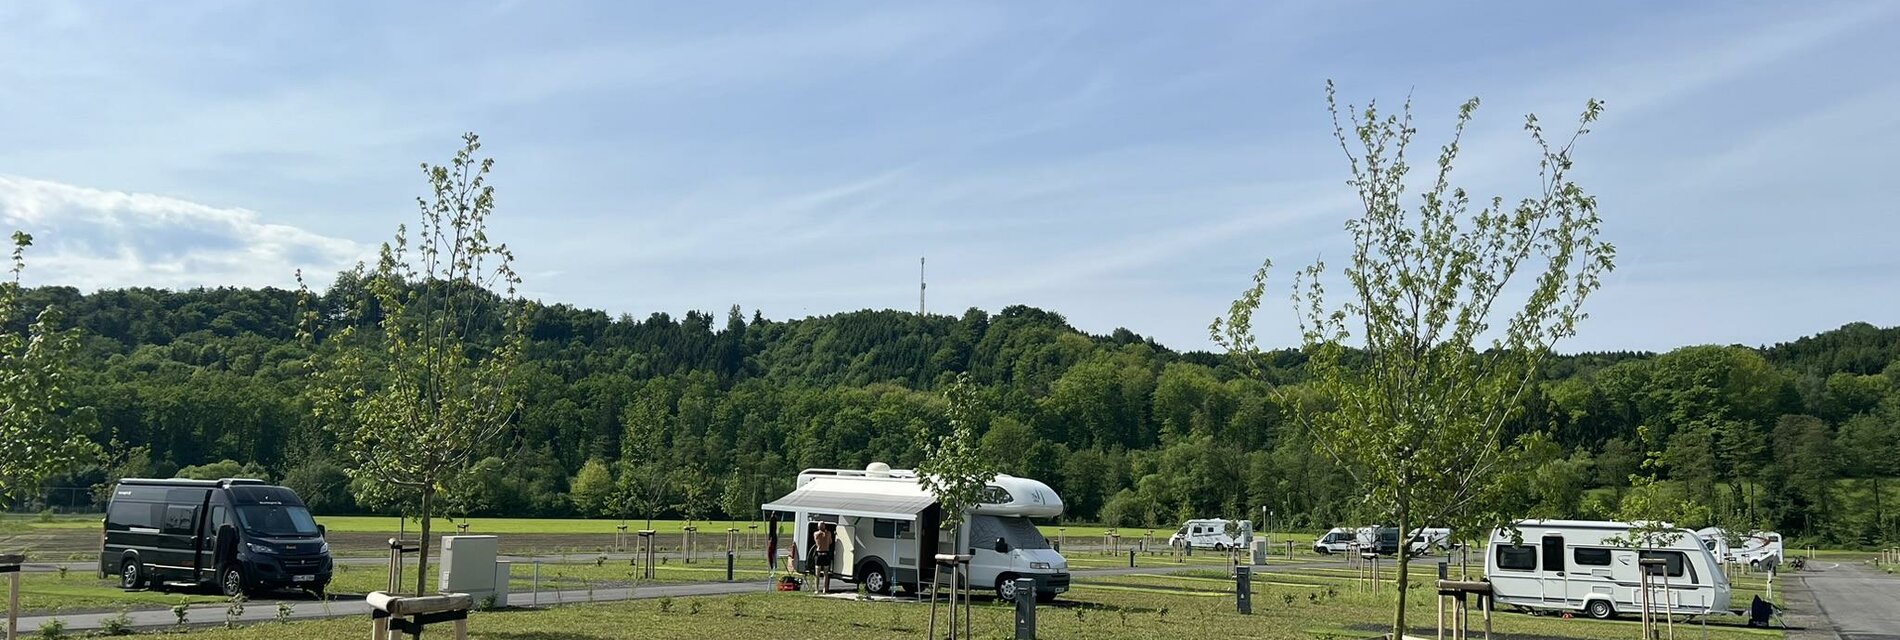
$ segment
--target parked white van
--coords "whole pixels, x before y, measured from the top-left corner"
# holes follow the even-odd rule
[[[1315,552],[1322,555],[1352,553],[1375,548],[1379,531],[1379,527],[1369,527],[1351,528],[1335,527],[1316,540],[1313,548]]]
[[[1745,563],[1753,567],[1778,564],[1783,558],[1784,547],[1781,535],[1776,532],[1753,531],[1739,539],[1739,546],[1730,544],[1730,535],[1724,530],[1713,526],[1696,531],[1696,535],[1717,558],[1725,562]]]
[[[1237,548],[1245,548],[1250,542],[1252,537],[1251,522],[1247,520],[1232,521],[1223,519],[1197,519],[1188,521],[1167,540],[1170,546],[1183,548],[1188,547],[1221,551]],[[1230,523],[1233,527],[1233,533],[1228,532]]]
[[[862,584],[870,593],[887,594],[900,587],[915,593],[932,574],[936,554],[969,553],[972,585],[993,587],[1001,599],[1014,600],[1016,578],[1033,578],[1039,599],[1052,600],[1071,586],[1066,559],[1057,552],[1029,518],[1060,516],[1064,506],[1058,495],[1043,482],[1000,474],[988,482],[980,504],[972,508],[956,531],[964,545],[957,549],[953,532],[940,529],[944,514],[934,496],[922,486],[915,471],[892,469],[882,463],[873,463],[864,470],[809,469],[799,474],[794,491],[762,506],[770,522],[768,543],[775,554],[779,546],[777,522],[787,513],[794,526],[790,548],[797,572],[813,574],[811,545],[821,523],[835,523],[835,547],[828,569],[834,577]]]
[[[1715,557],[1692,531],[1680,530],[1676,540],[1643,551],[1611,544],[1611,540],[1630,535],[1631,523],[1599,521],[1527,520],[1515,524],[1523,542],[1514,545],[1511,530],[1494,530],[1486,558],[1486,574],[1496,601],[1533,610],[1581,611],[1592,617],[1603,619],[1640,610],[1641,597],[1639,559],[1655,558],[1665,560],[1664,575],[1652,579],[1669,581],[1666,589],[1659,584],[1651,589],[1651,606],[1674,614],[1697,616],[1730,610],[1731,588]]]

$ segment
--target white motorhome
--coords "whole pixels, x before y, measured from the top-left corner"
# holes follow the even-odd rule
[[[941,529],[944,515],[936,499],[920,482],[916,471],[891,469],[882,463],[873,463],[864,470],[809,469],[799,474],[794,491],[762,506],[770,521],[771,548],[778,549],[777,523],[781,518],[794,524],[789,548],[797,572],[815,574],[811,551],[814,535],[822,523],[836,524],[835,548],[828,569],[834,577],[861,584],[872,593],[887,594],[900,587],[914,593],[933,576],[935,555],[965,553],[971,555],[971,584],[994,588],[1001,599],[1015,598],[1015,578],[1033,578],[1039,599],[1049,600],[1069,589],[1070,579],[1067,563],[1030,520],[1059,516],[1064,509],[1061,499],[1046,483],[1000,474],[988,483],[979,505],[971,509],[955,532]]]
[[[1428,527],[1414,530],[1407,545],[1408,552],[1414,556],[1422,555],[1439,551],[1448,551],[1454,549],[1458,546],[1456,541],[1452,537],[1451,530],[1447,528],[1432,528]]]
[[[1380,527],[1365,527],[1353,528],[1335,527],[1315,541],[1313,549],[1316,553],[1321,555],[1353,553],[1375,548]]]
[[[1631,536],[1631,523],[1599,521],[1528,520],[1515,523],[1522,542],[1514,543],[1510,529],[1494,530],[1486,558],[1486,574],[1496,601],[1532,610],[1580,611],[1599,620],[1639,610],[1642,599],[1639,559],[1663,559],[1663,575],[1651,577],[1658,584],[1650,589],[1650,606],[1673,614],[1697,616],[1730,610],[1731,586],[1715,557],[1692,531],[1676,529],[1674,539],[1640,550],[1616,544]]]
[[[1169,545],[1175,547],[1188,547],[1221,551],[1238,548],[1244,548],[1252,541],[1252,522],[1245,520],[1233,521],[1222,519],[1196,519],[1187,521],[1168,540]],[[1231,524],[1233,533],[1228,530]]]
[[[1713,526],[1696,531],[1696,535],[1717,558],[1724,562],[1744,563],[1754,567],[1779,564],[1783,557],[1784,547],[1781,535],[1776,532],[1753,531],[1739,539],[1739,546],[1730,544],[1730,535],[1724,530]]]

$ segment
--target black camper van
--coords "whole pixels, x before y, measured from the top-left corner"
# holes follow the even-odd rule
[[[318,525],[297,495],[289,489],[249,479],[197,480],[169,479],[124,479],[115,487],[104,521],[100,575],[118,575],[123,589],[180,584],[193,586],[215,585],[226,595],[239,595],[259,590],[288,587],[322,593],[332,576],[332,561],[322,525]]]

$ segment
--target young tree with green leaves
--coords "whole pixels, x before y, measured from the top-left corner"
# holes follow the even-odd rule
[[[986,486],[997,474],[982,453],[977,427],[986,419],[986,409],[967,373],[960,373],[943,389],[947,405],[948,432],[923,442],[924,459],[916,468],[920,484],[934,496],[942,513],[941,528],[952,532],[952,549],[963,549],[961,527],[970,509],[979,504]],[[957,634],[957,606],[954,593],[951,603],[952,633]],[[935,635],[936,608],[933,588],[931,627],[931,636]],[[966,604],[970,584],[955,585],[953,578],[953,589],[962,589]],[[937,579],[934,574],[930,579],[934,585]]]
[[[1429,524],[1476,532],[1510,520],[1488,506],[1499,490],[1497,479],[1510,457],[1502,429],[1522,408],[1523,397],[1555,343],[1575,334],[1585,299],[1600,286],[1600,276],[1613,268],[1613,246],[1598,240],[1597,201],[1570,178],[1573,145],[1602,111],[1601,102],[1588,101],[1574,134],[1553,144],[1534,115],[1526,118],[1525,128],[1541,152],[1538,174],[1541,191],[1509,206],[1498,196],[1475,204],[1465,189],[1452,186],[1451,173],[1478,99],[1466,101],[1413,210],[1405,201],[1411,187],[1409,149],[1415,133],[1409,99],[1397,115],[1382,113],[1375,105],[1345,108],[1346,126],[1330,81],[1326,93],[1336,139],[1347,158],[1360,208],[1344,225],[1353,242],[1346,266],[1333,275],[1321,261],[1297,272],[1293,292],[1315,403],[1286,395],[1281,406],[1311,433],[1317,447],[1352,473],[1368,504],[1403,531]],[[1252,325],[1265,289],[1270,260],[1224,318],[1210,325],[1211,336],[1245,364],[1260,362]],[[1409,554],[1400,553],[1393,634],[1405,633]],[[1343,302],[1327,298],[1325,287],[1333,276],[1345,281],[1349,294]],[[1529,286],[1510,286],[1519,273],[1535,270]]]
[[[22,300],[20,278],[25,266],[25,251],[32,243],[31,235],[16,231],[13,235],[11,279],[0,285],[0,382],[0,459],[0,507],[39,488],[46,477],[74,469],[100,455],[99,447],[88,438],[97,424],[92,409],[73,407],[68,370],[80,346],[77,329],[60,329],[62,315],[54,306],[30,311]],[[30,317],[23,333],[7,329]]]
[[[394,242],[384,244],[373,269],[360,264],[343,278],[360,283],[364,294],[338,308],[321,308],[320,299],[302,286],[303,336],[312,344],[310,397],[317,420],[333,433],[352,462],[351,473],[364,491],[417,500],[421,529],[417,592],[426,592],[431,524],[438,492],[506,432],[518,409],[516,378],[527,339],[525,304],[518,296],[520,281],[507,245],[493,242],[486,233],[495,202],[493,188],[486,180],[494,161],[475,157],[482,145],[472,132],[447,166],[423,164],[432,195],[417,200],[423,221],[413,241],[406,225],[399,226]]]

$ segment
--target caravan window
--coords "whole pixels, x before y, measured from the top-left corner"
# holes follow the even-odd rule
[[[1681,577],[1685,575],[1686,556],[1682,552],[1670,551],[1642,551],[1640,555],[1642,559],[1659,558],[1665,560],[1665,574],[1670,577]]]
[[[1612,564],[1612,555],[1610,550],[1604,549],[1576,548],[1573,553],[1573,557],[1576,564],[1586,566],[1608,566]]]
[[[907,521],[896,521],[885,519],[875,519],[873,526],[873,537],[879,539],[914,539],[910,534],[911,523]]]
[[[970,520],[972,542],[979,546],[986,546],[998,538],[1006,540],[1012,548],[1023,549],[1051,549],[1050,543],[1027,518],[978,515]]]
[[[1535,571],[1537,561],[1537,547],[1530,545],[1498,545],[1496,553],[1497,564],[1501,570],[1522,571]]]

